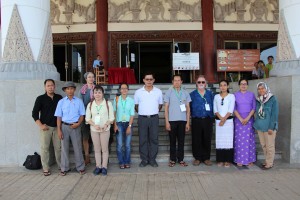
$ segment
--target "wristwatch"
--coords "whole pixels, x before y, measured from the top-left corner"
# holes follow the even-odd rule
[[[129,127],[132,127],[131,123],[130,125],[129,123]]]

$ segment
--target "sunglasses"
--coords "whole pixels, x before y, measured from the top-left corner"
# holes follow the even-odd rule
[[[205,84],[207,82],[203,81],[199,81],[196,83],[201,84]]]
[[[144,79],[147,81],[153,81],[155,79]]]
[[[221,102],[221,106],[225,105],[224,104],[224,98],[222,98]]]

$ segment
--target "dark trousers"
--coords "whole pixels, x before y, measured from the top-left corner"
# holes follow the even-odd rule
[[[184,147],[185,135],[185,131],[186,121],[170,121],[171,131],[169,131],[170,145],[170,160],[176,162],[176,161],[180,162],[183,161],[184,157]],[[176,139],[178,144],[177,153],[176,151]]]
[[[139,141],[139,147],[140,157],[142,161],[146,162],[150,162],[150,163],[155,161],[158,151],[158,137],[159,119],[158,115],[153,116],[149,118],[138,115],[138,121]]]
[[[203,161],[208,160],[210,159],[211,149],[211,140],[213,127],[213,123],[212,118],[208,117],[206,118],[192,118],[192,149],[193,157],[197,160]]]

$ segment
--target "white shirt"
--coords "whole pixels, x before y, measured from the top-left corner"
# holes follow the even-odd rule
[[[135,91],[134,100],[135,104],[138,104],[138,114],[141,115],[154,115],[159,113],[159,105],[162,105],[163,103],[163,98],[162,91],[159,89],[153,86],[153,88],[149,93],[145,88],[145,86]]]
[[[223,101],[223,106],[222,103],[222,98],[220,94],[216,94],[214,98],[214,113],[218,113],[217,112],[223,117],[229,112],[229,113],[233,113],[235,105],[235,96],[233,94],[229,94],[225,97]]]

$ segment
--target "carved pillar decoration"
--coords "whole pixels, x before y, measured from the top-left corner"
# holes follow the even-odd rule
[[[94,58],[94,56],[93,56],[95,52],[94,50],[95,38],[95,33],[91,32],[83,32],[81,33],[57,33],[52,35],[53,39],[53,43],[56,44],[54,43],[61,44],[66,42],[64,41],[68,41],[70,43],[86,43],[86,61],[87,65],[86,67],[86,71],[92,71],[92,66]]]
[[[132,13],[132,22],[139,22],[140,20],[139,16],[141,11],[140,6],[139,8],[138,0],[131,0],[130,3],[130,10]]]
[[[173,21],[177,21],[177,13],[179,12],[180,6],[180,0],[172,0],[174,1],[169,1],[170,6],[171,8],[169,9],[170,15],[170,20]]]
[[[214,40],[213,19],[213,0],[202,0],[201,2],[202,14],[202,41],[203,43],[202,48],[202,52],[201,56],[203,63],[202,68],[207,81],[210,82],[215,82],[216,80],[214,75],[216,70],[214,66],[214,57],[215,59],[214,52]]]
[[[97,25],[96,36],[96,53],[94,53],[94,57],[97,55],[95,54],[99,54],[102,61],[103,61],[105,68],[106,68],[111,64],[109,63],[108,62],[108,4],[107,0],[97,0],[96,7],[96,21]]]
[[[65,14],[65,20],[66,18],[65,24],[69,25],[73,24],[72,16],[74,11],[74,8],[75,0],[67,0],[66,3],[66,10],[62,13]]]
[[[245,12],[246,12],[244,4],[244,0],[235,0],[236,7],[237,17],[237,23],[240,23],[245,21],[244,18]]]

